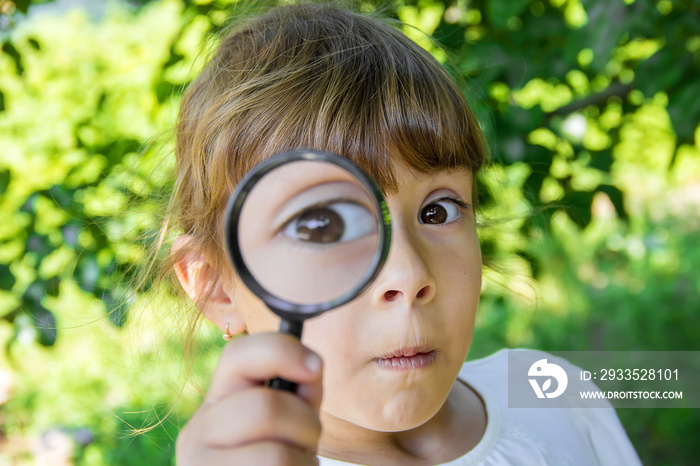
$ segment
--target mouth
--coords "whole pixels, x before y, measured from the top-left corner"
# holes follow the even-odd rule
[[[408,347],[395,350],[373,360],[380,368],[390,370],[408,370],[417,369],[429,366],[435,360],[435,350],[427,348],[415,347]]]

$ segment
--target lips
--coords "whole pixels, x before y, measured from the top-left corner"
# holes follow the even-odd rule
[[[434,360],[435,356],[435,351],[428,348],[418,347],[408,347],[397,349],[373,360],[380,368],[390,370],[409,370],[418,369],[429,366]]]

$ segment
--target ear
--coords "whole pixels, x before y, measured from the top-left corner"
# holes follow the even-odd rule
[[[193,246],[194,242],[192,235],[180,235],[174,242],[170,253],[177,259],[174,265],[176,275],[185,292],[207,319],[214,323],[223,331],[228,327],[228,331],[234,335],[246,331],[246,325],[242,315],[236,307],[233,295],[233,287],[218,275],[213,266],[199,250]]]

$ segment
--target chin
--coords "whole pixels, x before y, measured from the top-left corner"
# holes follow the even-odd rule
[[[409,412],[398,413],[379,419],[373,419],[371,429],[376,431],[383,432],[403,432],[418,428],[432,419],[439,410],[439,408],[430,413],[420,412]]]
[[[429,400],[424,397],[413,399],[404,399],[400,398],[372,404],[359,412],[351,413],[348,420],[354,424],[367,429],[382,432],[399,432],[411,430],[419,427],[431,420],[443,406],[446,398]]]

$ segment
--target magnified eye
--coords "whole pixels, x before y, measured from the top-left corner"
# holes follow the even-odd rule
[[[458,206],[452,200],[441,200],[432,203],[424,207],[419,214],[419,221],[423,224],[440,224],[449,223],[457,219],[461,213]]]
[[[344,202],[311,207],[303,211],[291,220],[283,230],[283,234],[290,238],[315,243],[330,243],[350,241],[372,233],[376,227],[374,216],[365,208],[357,204]]]

